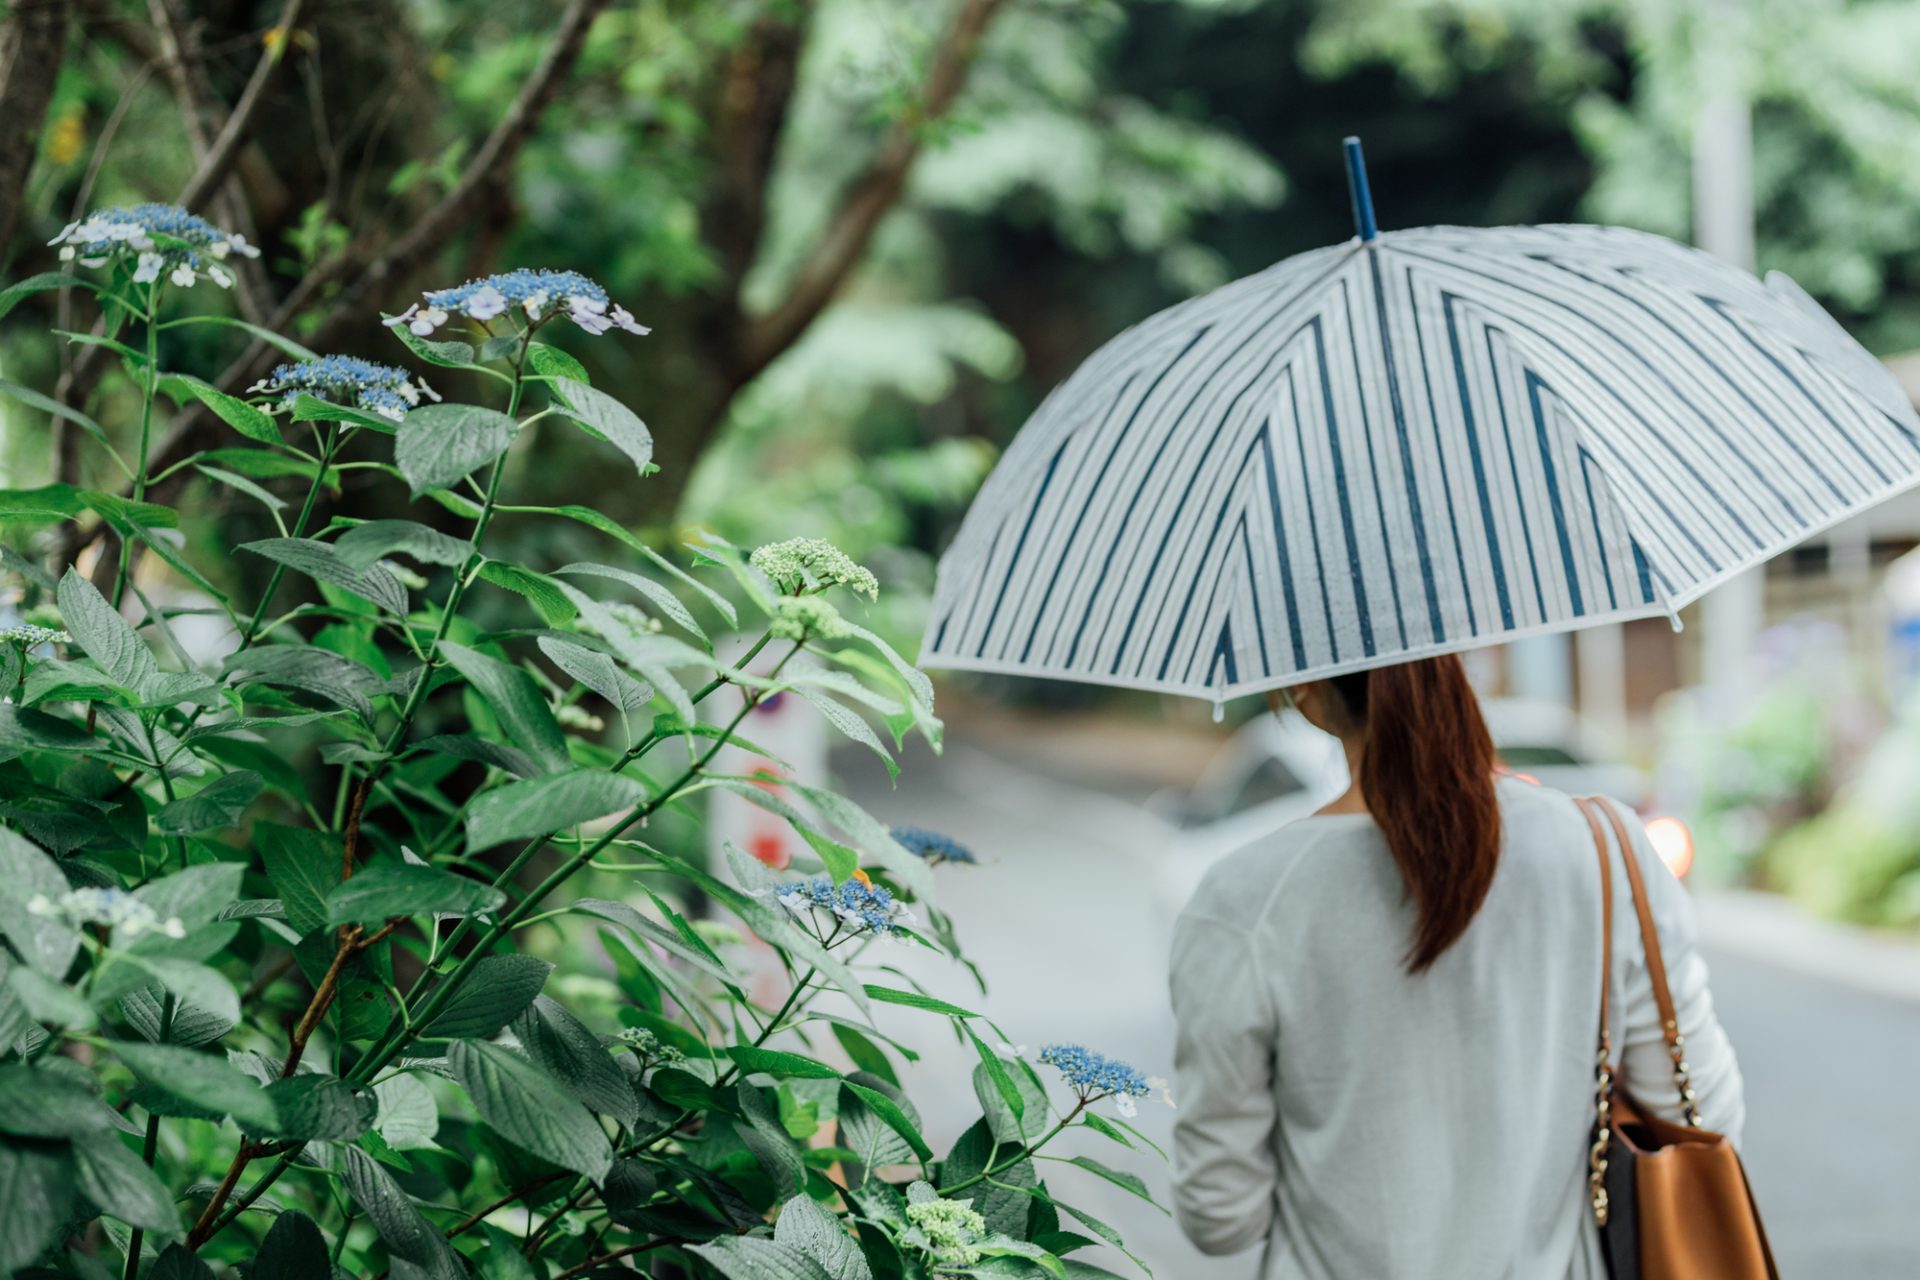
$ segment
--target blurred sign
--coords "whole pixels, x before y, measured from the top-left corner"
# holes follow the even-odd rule
[[[721,749],[714,760],[714,772],[766,778],[765,789],[784,799],[794,800],[778,782],[779,778],[820,779],[827,765],[826,725],[807,702],[791,694],[776,694],[759,702],[739,725],[739,735],[764,751],[751,751],[730,745]],[[806,846],[785,820],[731,791],[711,790],[708,830],[713,866],[725,866],[724,846],[730,843],[776,870],[785,870]],[[746,694],[730,685],[712,696],[719,706],[713,717],[723,723],[737,713]],[[782,645],[763,651],[746,669],[754,674],[767,675],[789,647]],[[716,643],[716,654],[735,663],[751,643],[744,637],[729,637]],[[803,654],[790,663],[787,670],[808,660]]]
[[[1884,580],[1884,594],[1887,607],[1887,628],[1886,637],[1889,686],[1895,705],[1899,705],[1901,696],[1920,684],[1920,551],[1909,551],[1890,565]]]

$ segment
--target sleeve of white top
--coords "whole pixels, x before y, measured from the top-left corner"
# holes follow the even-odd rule
[[[1276,1117],[1273,1083],[1275,1024],[1253,939],[1233,925],[1200,915],[1182,915],[1175,932],[1171,961],[1171,997],[1176,1020],[1174,1162],[1175,1205],[1182,1230],[1202,1252],[1218,1255],[1237,1252],[1265,1241],[1272,1223],[1277,1166],[1273,1133]]]
[[[1707,965],[1697,950],[1695,913],[1690,895],[1657,855],[1636,816],[1622,809],[1654,916],[1701,1124],[1738,1145],[1745,1118],[1743,1081],[1732,1045],[1716,1016],[1709,988]],[[1683,1119],[1676,1084],[1644,955],[1635,947],[1635,962],[1627,966],[1623,1042],[1620,1051],[1624,1082],[1638,1103],[1673,1121]],[[1629,907],[1624,878],[1617,882],[1618,903]],[[1616,934],[1617,939],[1638,937],[1635,930]]]

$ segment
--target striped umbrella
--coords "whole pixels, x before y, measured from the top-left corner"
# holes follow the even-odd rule
[[[1762,281],[1710,256],[1648,233],[1586,225],[1376,231],[1357,140],[1347,140],[1358,237],[1297,257],[1158,314],[1113,339],[1050,395],[997,465],[943,559],[921,658],[923,665],[1094,682],[1222,700],[1313,678],[1575,627],[1676,612],[1731,576],[1920,481],[1920,420],[1893,377],[1784,275]]]

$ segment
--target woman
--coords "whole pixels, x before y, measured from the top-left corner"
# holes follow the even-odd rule
[[[1493,746],[1459,659],[1449,656],[1297,685],[1290,700],[1310,722],[1341,739],[1353,785],[1327,807],[1215,865],[1180,918],[1174,941],[1171,988],[1177,1021],[1176,1201],[1182,1228],[1202,1251],[1219,1255],[1266,1244],[1261,1280],[1551,1280],[1604,1276],[1586,1181],[1599,995],[1601,882],[1588,823],[1567,796],[1497,772]],[[1653,853],[1639,824],[1624,813],[1656,917],[1703,1124],[1737,1141],[1745,1110],[1732,1047],[1714,1017],[1688,896]],[[1625,1085],[1641,1103],[1676,1120],[1680,1113],[1631,909],[1614,913],[1614,1028]],[[1614,857],[1615,902],[1629,902],[1624,869]]]

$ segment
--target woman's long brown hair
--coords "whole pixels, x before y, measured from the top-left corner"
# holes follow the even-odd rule
[[[1481,711],[1458,656],[1448,655],[1333,678],[1331,684],[1353,720],[1366,728],[1358,782],[1369,810],[1385,836],[1417,915],[1406,961],[1409,972],[1424,972],[1465,932],[1487,895],[1496,870],[1501,842],[1500,816],[1494,788],[1495,751]]]

